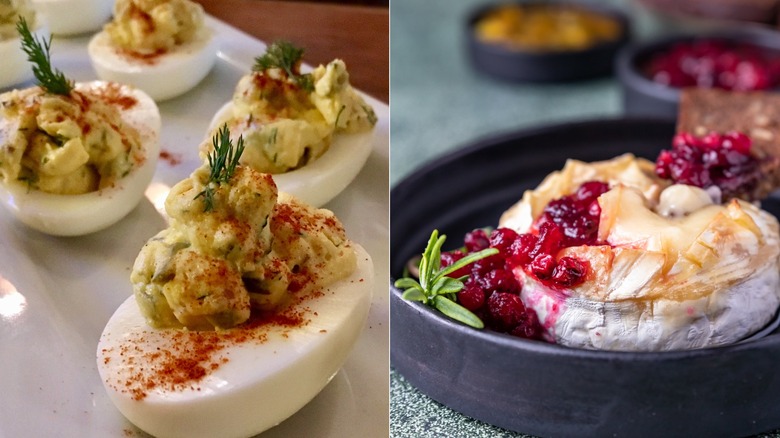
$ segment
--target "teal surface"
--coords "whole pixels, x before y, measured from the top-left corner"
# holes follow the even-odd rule
[[[497,81],[474,70],[466,57],[465,24],[467,15],[474,8],[487,2],[483,0],[391,0],[391,123],[391,187],[424,164],[483,138],[505,132],[568,121],[620,116],[622,112],[621,93],[616,80],[611,78],[564,84],[542,85],[508,83]],[[391,436],[399,438],[454,437],[526,437],[471,419],[435,402],[419,392],[398,373],[391,370],[390,382],[391,400]],[[616,0],[610,2],[626,8],[635,21],[635,35],[639,38],[648,38],[678,27],[679,23],[660,22],[637,5]],[[761,436],[780,437],[779,431]]]
[[[424,163],[483,137],[506,131],[575,119],[594,118],[619,115],[621,109],[619,87],[613,79],[602,79],[573,84],[538,85],[501,82],[477,72],[469,63],[465,48],[465,22],[469,12],[485,1],[416,0],[392,0],[391,12],[391,186]]]

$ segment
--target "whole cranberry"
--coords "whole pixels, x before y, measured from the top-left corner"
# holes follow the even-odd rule
[[[466,234],[464,240],[464,246],[467,248],[468,252],[476,252],[480,251],[489,247],[490,245],[489,239],[484,229],[476,229]]]
[[[513,243],[518,237],[518,233],[511,229],[502,227],[494,230],[489,237],[489,241],[490,247],[497,248],[504,257],[508,257],[511,253],[511,247]]]
[[[563,197],[561,198],[550,201],[544,209],[543,214],[554,220],[558,220],[567,218],[577,214],[577,207],[574,199],[570,197]]]
[[[481,259],[474,262],[471,266],[472,275],[474,275],[478,277],[486,275],[490,271],[498,269],[504,269],[506,264],[506,259],[499,253]]]
[[[536,256],[529,266],[529,268],[533,275],[542,280],[546,280],[552,277],[556,264],[556,260],[552,255],[543,253]]]
[[[462,251],[458,250],[452,250],[454,251],[445,252],[441,253],[441,266],[444,267],[451,266],[459,260],[465,257],[465,255]],[[471,271],[471,267],[467,265],[449,274],[448,276],[453,278],[457,278],[469,275]]]
[[[690,135],[690,140],[688,144],[697,147],[706,151],[709,150],[714,150],[718,148],[721,144],[723,140],[723,136],[715,132],[711,132],[699,138],[694,137]]]
[[[538,243],[531,255],[535,258],[539,255],[544,254],[556,254],[561,249],[564,236],[560,227],[556,224],[552,222],[545,222],[541,224],[538,236]]]
[[[685,144],[693,144],[697,140],[692,134],[685,132],[675,134],[673,138],[672,143],[673,148],[675,148]]]
[[[497,269],[489,272],[485,275],[477,279],[480,285],[488,294],[494,292],[505,292],[518,294],[520,291],[520,285],[514,276],[510,271],[502,269]]]
[[[571,257],[566,256],[559,259],[553,271],[551,279],[554,283],[563,287],[572,287],[581,284],[584,280],[589,268],[589,263],[586,261]]]
[[[537,236],[529,233],[518,235],[518,237],[513,243],[510,249],[510,262],[515,266],[524,266],[530,263],[534,259],[531,255],[538,243],[539,239]]]
[[[675,147],[675,151],[677,152],[677,156],[687,161],[696,161],[700,160],[703,152],[702,148],[695,144],[684,144]]]
[[[522,320],[526,309],[518,295],[501,292],[495,292],[488,299],[487,306],[491,321],[498,330],[502,331],[508,331],[516,327]]]
[[[485,293],[481,287],[475,281],[467,281],[461,291],[459,291],[457,297],[460,304],[467,309],[474,312],[483,307],[485,300]]]
[[[510,332],[512,335],[523,338],[530,339],[541,339],[542,328],[539,322],[536,312],[531,309],[527,308],[526,309],[523,316],[515,327]]]
[[[588,214],[583,213],[577,217],[571,222],[566,224],[563,228],[565,237],[564,242],[565,246],[577,246],[590,243],[595,240],[599,225],[598,217],[595,218]]]
[[[722,148],[732,150],[748,157],[751,151],[752,142],[750,138],[742,132],[730,131],[722,136]]]
[[[599,181],[589,181],[582,184],[577,190],[574,195],[575,199],[582,205],[588,205],[609,189],[609,184]]]
[[[660,177],[666,179],[671,177],[670,165],[674,162],[674,157],[671,151],[667,150],[664,150],[660,152],[658,157],[656,161],[655,173]]]
[[[677,182],[704,188],[713,185],[709,174],[702,164],[698,164],[698,162],[691,162],[683,160],[676,160],[670,167],[671,175],[671,179]]]

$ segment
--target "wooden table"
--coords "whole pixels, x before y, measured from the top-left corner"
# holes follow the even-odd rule
[[[352,83],[355,87],[384,102],[389,102],[389,13],[387,8],[308,2],[287,2],[256,0],[195,0],[203,5],[207,13],[265,42],[271,42],[277,39],[286,39],[306,49],[304,61],[315,66],[340,57],[346,62]]]

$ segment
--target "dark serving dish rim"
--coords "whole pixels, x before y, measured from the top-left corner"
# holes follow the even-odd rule
[[[780,330],[770,324],[765,337],[749,339],[729,345],[696,349],[653,352],[616,351],[573,348],[467,327],[422,304],[403,300],[400,293],[390,282],[390,363],[407,381],[425,395],[451,409],[482,422],[526,435],[571,437],[633,436],[639,438],[709,436],[723,438],[753,435],[780,427],[780,379],[776,378],[780,349]],[[420,253],[433,227],[450,236],[465,232],[475,224],[492,224],[523,190],[537,185],[546,172],[559,168],[564,157],[593,161],[628,152],[648,159],[667,146],[674,132],[674,123],[664,118],[635,117],[576,121],[504,132],[466,143],[462,148],[424,165],[395,185],[391,192],[391,276],[400,275],[408,258]],[[771,196],[765,207],[780,218],[780,196]],[[459,176],[455,185],[451,179],[454,172]],[[463,197],[463,203],[451,204]]]
[[[747,338],[732,344],[694,349],[659,351],[636,351],[596,350],[568,347],[542,341],[524,339],[507,334],[484,329],[475,329],[450,319],[436,310],[419,302],[406,301],[401,297],[402,291],[393,285],[397,278],[391,270],[389,286],[391,295],[404,302],[418,312],[423,313],[435,323],[440,324],[459,333],[509,348],[520,349],[530,353],[601,360],[618,360],[641,361],[673,360],[701,356],[724,354],[735,351],[758,349],[771,345],[780,344],[780,332],[774,333],[780,321],[780,310],[766,327],[772,330],[763,329]],[[408,175],[391,189],[391,200],[392,192],[423,179],[431,170],[446,166],[450,163],[481,150],[515,139],[555,132],[564,127],[586,127],[594,124],[647,123],[670,124],[667,119],[655,117],[614,117],[610,118],[576,120],[562,123],[555,123],[518,130],[512,130],[482,137],[470,142],[465,146],[437,159],[424,164]],[[393,257],[392,252],[390,256],[391,266]]]
[[[392,294],[409,305],[415,307],[416,311],[425,314],[433,323],[440,324],[465,336],[471,336],[485,342],[506,348],[519,349],[532,353],[542,355],[612,361],[654,361],[667,360],[672,361],[691,357],[727,354],[733,351],[752,349],[762,349],[765,344],[780,344],[780,333],[769,333],[757,339],[751,338],[727,345],[695,349],[660,351],[636,351],[596,350],[568,347],[542,341],[525,339],[485,329],[475,329],[450,319],[434,309],[417,302],[406,301],[401,297],[402,291],[395,287],[391,278],[390,288]],[[777,315],[770,324],[774,325],[778,319]]]

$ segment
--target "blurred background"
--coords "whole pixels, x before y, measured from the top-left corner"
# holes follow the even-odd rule
[[[393,0],[391,10],[391,71],[392,109],[391,132],[392,140],[391,187],[425,162],[481,138],[510,130],[565,121],[619,116],[623,115],[622,96],[619,82],[613,75],[587,80],[545,84],[500,80],[476,70],[468,54],[468,18],[474,11],[490,3],[483,0],[463,0],[455,2],[444,0]],[[632,41],[644,41],[681,32],[702,32],[714,29],[775,28],[778,11],[776,2],[772,0],[596,0],[593,4],[614,6],[629,16]]]
[[[737,32],[757,33],[755,40],[775,51],[780,47],[778,32],[778,2],[773,0],[606,0],[590,2],[598,8],[614,8],[628,23],[627,41],[617,41],[620,50],[613,50],[607,72],[576,79],[577,74],[602,61],[603,53],[590,53],[573,63],[554,64],[547,73],[549,79],[564,72],[573,78],[553,81],[509,77],[528,66],[529,57],[544,56],[545,49],[533,48],[523,61],[515,65],[498,39],[491,42],[476,37],[480,31],[475,17],[500,3],[481,0],[393,0],[390,11],[391,29],[391,64],[390,68],[391,104],[391,189],[425,165],[484,139],[515,131],[576,121],[638,117],[675,121],[677,90],[669,83],[677,70],[638,71],[636,62],[630,62],[630,78],[617,76],[614,69],[617,53],[629,46],[636,48],[684,33],[697,35]],[[518,437],[523,435],[507,431],[464,416],[432,400],[420,392],[393,368],[391,374],[391,436],[396,437]],[[741,67],[732,67],[728,74],[738,71],[741,79],[752,84],[771,79],[770,87],[776,86],[778,63],[775,54],[766,64],[752,59]],[[697,65],[696,69],[715,68],[705,62]],[[514,47],[515,54],[527,52],[527,47]],[[660,102],[642,101],[642,93]],[[778,437],[778,432],[769,432],[761,436]],[[501,32],[494,27],[487,32],[494,35]],[[691,80],[706,81],[703,74]],[[524,73],[538,76],[539,70]],[[405,237],[392,234],[393,240]]]

